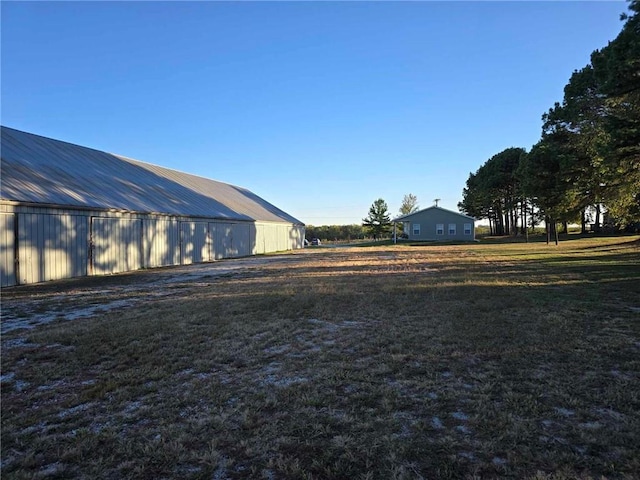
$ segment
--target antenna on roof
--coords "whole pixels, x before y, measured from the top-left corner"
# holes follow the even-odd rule
[[[435,204],[436,208],[438,206],[438,202],[442,199],[439,198],[437,198],[433,200]]]

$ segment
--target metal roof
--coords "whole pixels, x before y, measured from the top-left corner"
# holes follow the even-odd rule
[[[395,222],[399,221],[404,220],[415,215],[417,215],[430,210],[436,210],[449,213],[449,214],[453,214],[471,220],[475,221],[475,218],[461,213],[450,210],[437,206],[432,206],[417,211],[409,214],[402,215],[393,219],[392,221]]]
[[[300,221],[244,188],[146,163],[125,157],[24,132],[2,126],[1,131],[0,199],[29,203],[123,210],[127,211],[250,221],[269,221],[302,224]]]

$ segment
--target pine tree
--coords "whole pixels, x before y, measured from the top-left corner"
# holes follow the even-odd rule
[[[369,210],[369,213],[367,217],[363,219],[363,225],[376,239],[388,233],[391,225],[390,217],[388,214],[388,207],[386,202],[380,198],[373,202]]]

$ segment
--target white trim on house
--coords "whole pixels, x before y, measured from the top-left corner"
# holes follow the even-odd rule
[[[405,233],[409,235],[409,240],[418,241],[469,241],[475,239],[475,218],[437,206],[433,206],[415,212],[398,217],[393,220],[393,223],[402,222],[405,227]],[[419,229],[414,228],[419,224]],[[411,230],[407,228],[410,224]]]
[[[461,217],[465,217],[466,219],[471,220],[475,222],[476,219],[467,215],[437,206],[432,206],[417,211],[412,213],[403,215],[395,218],[391,222],[399,222],[427,211],[433,210],[437,210],[457,215]]]
[[[464,235],[472,235],[473,229],[473,224],[471,223],[464,223],[463,227],[464,229]]]

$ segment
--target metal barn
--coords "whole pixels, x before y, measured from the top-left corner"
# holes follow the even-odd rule
[[[188,264],[302,248],[305,224],[246,189],[104,152],[1,126],[0,213],[0,286],[8,286],[90,275],[102,275],[163,266]]]

